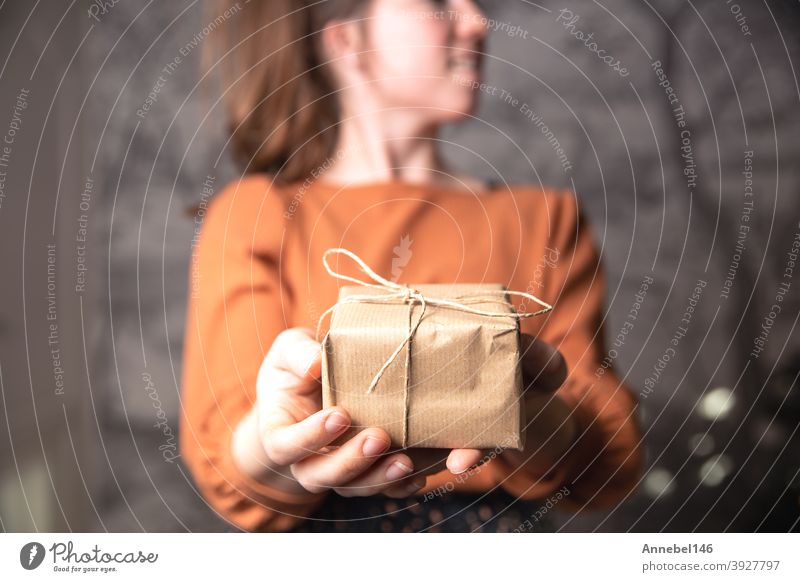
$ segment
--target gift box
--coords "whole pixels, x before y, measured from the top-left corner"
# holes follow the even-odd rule
[[[524,446],[525,423],[522,390],[519,319],[545,312],[551,306],[529,296],[545,308],[535,313],[518,314],[509,300],[509,291],[501,284],[427,284],[403,286],[381,278],[350,252],[342,249],[333,249],[327,252],[343,252],[358,262],[376,284],[340,275],[330,268],[325,257],[325,266],[332,275],[361,284],[341,287],[337,304],[328,310],[331,316],[329,329],[322,342],[322,389],[323,407],[338,405],[346,409],[352,417],[352,427],[336,441],[343,442],[365,427],[381,427],[389,433],[394,447],[472,448],[487,449],[499,447],[522,450]]]

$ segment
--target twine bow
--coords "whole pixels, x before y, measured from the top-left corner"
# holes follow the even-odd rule
[[[409,305],[408,318],[408,332],[404,338],[375,375],[367,389],[368,394],[373,392],[385,372],[406,345],[410,345],[406,355],[404,389],[404,399],[403,448],[407,446],[408,422],[408,408],[411,356],[410,344],[426,313],[428,306],[435,306],[492,318],[508,318],[517,320],[537,316],[551,311],[553,307],[529,293],[507,290],[483,290],[481,295],[473,295],[451,299],[425,296],[420,290],[385,279],[372,270],[358,255],[344,248],[330,248],[323,255],[323,264],[330,275],[338,279],[385,291],[381,295],[368,294],[347,296],[325,311],[319,319],[316,335],[318,341],[321,327],[325,318],[339,306],[346,303],[404,303]],[[523,313],[517,311],[505,312],[494,312],[470,307],[470,303],[494,303],[507,305],[506,294],[527,298],[543,308],[535,312]],[[328,257],[335,254],[344,255],[352,259],[373,282],[366,281],[345,275],[334,270],[328,262]],[[412,323],[414,307],[417,303],[421,305],[420,313],[415,323]]]

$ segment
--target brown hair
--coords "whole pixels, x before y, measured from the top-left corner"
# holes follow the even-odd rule
[[[319,47],[320,32],[327,22],[354,16],[369,0],[255,0],[246,4],[210,35],[204,56],[207,72],[221,74],[234,158],[243,165],[245,172],[270,172],[278,181],[287,182],[304,179],[331,155],[335,144],[340,113],[335,96],[335,88],[321,61]],[[238,4],[227,0],[214,0],[211,5],[218,15]]]

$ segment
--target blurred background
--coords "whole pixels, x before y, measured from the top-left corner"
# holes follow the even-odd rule
[[[487,15],[506,25],[490,32],[484,80],[527,105],[531,114],[497,95],[483,95],[477,119],[449,129],[445,137],[459,144],[444,153],[453,164],[490,178],[575,189],[591,222],[608,278],[606,330],[608,358],[639,398],[647,453],[646,472],[636,493],[610,511],[557,516],[562,531],[797,531],[800,518],[800,332],[800,269],[796,268],[800,231],[800,92],[798,81],[800,5],[797,1],[571,0],[486,0]],[[204,188],[217,191],[238,174],[229,158],[217,84],[200,84],[202,43],[223,20],[246,16],[246,0],[228,14],[215,14],[199,0],[146,1],[0,1],[0,453],[0,527],[4,531],[234,531],[203,502],[177,452],[180,364],[190,256],[195,227],[189,208],[201,201]],[[607,66],[592,49],[592,40],[619,66]]]

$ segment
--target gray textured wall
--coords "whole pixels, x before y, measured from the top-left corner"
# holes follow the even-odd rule
[[[573,168],[565,171],[542,131],[516,108],[496,97],[484,96],[477,120],[447,130],[445,135],[464,147],[446,149],[455,164],[494,178],[575,188],[593,228],[608,277],[606,336],[613,340],[623,326],[645,276],[654,278],[632,330],[613,361],[635,392],[641,391],[675,333],[697,280],[707,283],[680,348],[640,407],[648,451],[648,472],[637,494],[613,511],[561,518],[564,529],[655,530],[788,529],[797,515],[799,338],[796,329],[799,296],[795,281],[759,359],[749,355],[786,267],[786,251],[798,230],[798,84],[792,67],[798,48],[796,3],[740,3],[749,29],[743,32],[724,1],[618,0],[531,1],[485,2],[493,19],[522,27],[514,37],[499,30],[491,35],[485,80],[530,105],[564,148]],[[208,175],[220,186],[237,174],[225,155],[217,93],[197,91],[199,45],[168,74],[163,70],[214,19],[196,1],[122,2],[83,24],[88,37],[79,55],[87,104],[82,119],[88,125],[81,174],[94,177],[97,195],[90,234],[92,246],[90,352],[100,420],[113,461],[101,464],[103,526],[112,529],[223,529],[227,526],[203,506],[181,465],[163,461],[151,394],[156,391],[170,427],[177,431],[180,361],[191,240],[194,226],[184,210],[198,200]],[[651,64],[660,59],[686,115],[698,181],[690,188],[682,169],[681,131]],[[748,236],[728,299],[720,296],[735,251],[744,201],[744,151],[753,150],[754,203]],[[604,64],[557,20],[563,8],[580,17],[574,24],[629,70],[625,77]],[[150,111],[137,115],[161,75],[164,83]]]
[[[772,17],[764,7],[747,7],[751,37],[746,37],[722,3],[659,2],[652,4],[614,0],[603,3],[488,3],[491,17],[519,26],[529,34],[511,36],[500,30],[492,36],[486,81],[529,104],[564,147],[574,169],[565,173],[545,135],[517,107],[486,95],[476,122],[454,128],[446,134],[468,150],[449,149],[453,162],[502,179],[575,188],[593,225],[609,277],[607,334],[613,338],[622,327],[644,277],[655,279],[634,327],[615,362],[633,388],[641,390],[677,328],[696,280],[707,281],[701,304],[677,353],[641,407],[647,434],[650,474],[636,498],[610,515],[573,520],[566,527],[660,527],[719,529],[733,520],[732,508],[752,494],[765,473],[772,487],[760,489],[767,500],[775,501],[794,475],[788,460],[770,465],[789,438],[792,422],[770,422],[793,380],[797,359],[778,355],[794,323],[790,316],[780,318],[771,336],[767,356],[755,360],[742,372],[759,322],[783,268],[782,253],[796,227],[796,162],[797,96],[785,47]],[[212,109],[195,90],[197,49],[169,76],[154,107],[142,121],[135,114],[163,69],[202,28],[205,17],[195,4],[180,2],[151,7],[136,20],[140,7],[121,2],[98,26],[93,44],[97,57],[110,55],[98,87],[99,119],[111,115],[97,170],[104,179],[104,224],[112,227],[110,272],[114,343],[100,341],[97,362],[106,367],[110,414],[147,426],[154,414],[139,377],[145,368],[153,374],[165,410],[175,420],[187,261],[192,228],[181,209],[199,197],[201,182],[210,174],[222,185],[232,171],[213,166],[220,151],[219,108]],[[745,149],[753,149],[757,199],[751,231],[730,299],[719,298],[735,245],[744,187],[742,175]],[[698,176],[697,186],[690,191],[682,171],[680,131],[650,64],[660,59],[685,110]],[[604,64],[557,21],[562,7],[579,16],[577,28],[589,34],[631,72],[625,78]],[[716,423],[701,414],[704,394],[720,387],[732,391],[733,411]],[[779,156],[783,162],[779,189],[775,169]],[[783,362],[774,372],[762,362]],[[778,411],[791,419],[788,402]],[[740,516],[738,527],[753,525]]]

